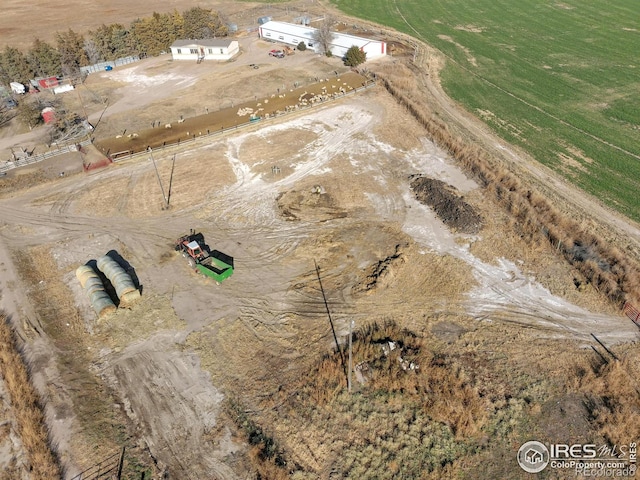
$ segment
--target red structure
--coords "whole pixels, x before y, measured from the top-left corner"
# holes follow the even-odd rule
[[[105,167],[112,164],[113,163],[111,159],[107,158],[103,158],[103,159],[89,163],[85,163],[83,164],[83,168],[84,172],[88,172],[96,169]]]
[[[623,309],[624,313],[637,325],[640,327],[640,311],[630,303],[626,302]]]
[[[45,124],[50,124],[56,121],[56,113],[54,109],[50,107],[46,107],[48,108],[43,109],[41,114]]]
[[[39,86],[44,89],[51,88],[58,86],[59,84],[57,77],[49,77],[47,78],[39,79],[38,82]]]

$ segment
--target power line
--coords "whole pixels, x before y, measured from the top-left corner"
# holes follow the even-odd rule
[[[168,199],[166,195],[165,194],[161,179],[159,174],[158,169],[151,150],[149,150],[150,155],[150,159],[151,159],[154,166],[155,171],[160,187],[164,201],[164,205],[166,209],[168,206]]]

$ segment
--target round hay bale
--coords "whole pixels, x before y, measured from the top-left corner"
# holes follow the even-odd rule
[[[124,295],[130,292],[137,291],[137,290],[130,275],[114,260],[110,256],[104,255],[97,260],[97,266],[111,282],[115,289],[118,297],[121,301]]]
[[[101,319],[116,312],[117,308],[113,303],[107,304],[109,303],[104,303],[97,311],[98,317]]]
[[[82,265],[76,269],[76,276],[80,283],[84,289],[85,284],[88,279],[98,275],[97,274],[90,265]]]
[[[121,306],[127,306],[131,305],[136,302],[141,298],[141,293],[137,290],[133,290],[135,291],[130,291],[126,293],[120,298]]]
[[[83,265],[76,270],[76,275],[89,299],[92,306],[99,318],[101,318],[116,311],[116,307],[108,293],[105,290],[104,285],[97,272],[90,265]]]

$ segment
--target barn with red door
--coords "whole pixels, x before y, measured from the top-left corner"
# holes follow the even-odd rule
[[[259,34],[261,38],[279,43],[290,45],[294,47],[301,42],[305,42],[307,48],[313,50],[318,53],[324,53],[321,48],[314,39],[315,37],[316,28],[295,24],[274,21],[270,21],[263,24],[259,27]],[[331,54],[338,57],[343,57],[349,48],[356,46],[366,53],[367,60],[378,58],[386,55],[387,51],[387,46],[385,41],[378,40],[337,32],[333,32],[333,38],[330,45]]]

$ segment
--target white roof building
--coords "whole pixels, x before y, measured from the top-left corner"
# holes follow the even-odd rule
[[[306,44],[307,48],[311,49],[319,53],[323,53],[314,40],[314,35],[317,30],[316,28],[300,25],[274,21],[270,21],[259,26],[259,34],[261,38],[289,45],[296,46],[302,41]],[[365,52],[367,59],[374,59],[386,55],[387,48],[386,42],[345,34],[338,32],[332,32],[334,37],[330,46],[331,54],[342,58],[346,53],[348,49],[355,45]]]
[[[227,39],[201,39],[197,40],[177,40],[170,46],[173,60],[192,60],[196,61],[209,60],[228,60],[239,53],[239,45],[237,40]]]

